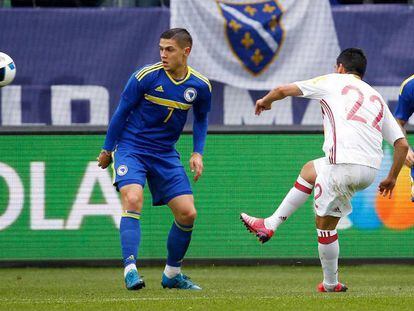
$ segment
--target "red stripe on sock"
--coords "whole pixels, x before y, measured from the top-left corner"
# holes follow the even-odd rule
[[[311,194],[312,190],[296,181],[294,185],[295,188],[305,193],[310,194]]]
[[[337,240],[338,239],[338,235],[336,234],[332,236],[323,237],[319,236],[318,237],[318,242],[322,244],[330,244]]]

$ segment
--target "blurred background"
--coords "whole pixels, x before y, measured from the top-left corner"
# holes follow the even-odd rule
[[[82,7],[80,6],[93,7],[105,6],[114,7],[146,7],[169,6],[171,0],[0,0],[4,7],[22,7],[26,6],[41,7]],[[414,2],[411,0],[328,0],[333,5],[360,4],[409,4]]]

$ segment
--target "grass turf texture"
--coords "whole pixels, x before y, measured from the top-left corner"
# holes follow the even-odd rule
[[[368,265],[366,266],[345,266],[341,268],[340,277],[350,287],[347,293],[316,293],[316,286],[321,280],[321,271],[319,267],[260,266],[256,267],[189,267],[184,270],[195,281],[202,286],[203,290],[198,292],[190,291],[164,290],[160,285],[162,267],[151,267],[139,269],[145,279],[147,287],[139,291],[128,291],[124,288],[121,268],[66,268],[60,269],[30,268],[0,269],[0,310],[157,310],[332,310],[413,310],[414,302],[414,266],[396,265]]]

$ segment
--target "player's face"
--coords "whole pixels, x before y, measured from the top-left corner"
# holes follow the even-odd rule
[[[186,65],[187,58],[190,51],[189,47],[182,48],[175,40],[171,39],[160,39],[159,47],[160,51],[160,55],[163,66],[166,71],[174,71],[178,68]]]

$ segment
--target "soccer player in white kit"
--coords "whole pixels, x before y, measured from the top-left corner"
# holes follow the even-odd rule
[[[343,292],[347,290],[346,286],[338,281],[338,268],[339,246],[336,228],[340,218],[352,213],[350,201],[355,192],[365,189],[374,181],[383,156],[382,147],[383,138],[394,147],[394,159],[388,175],[379,185],[378,190],[384,196],[391,197],[396,180],[404,162],[409,147],[405,137],[381,95],[363,80],[367,61],[362,50],[354,48],[343,50],[338,57],[334,73],[308,80],[277,87],[255,103],[255,114],[259,115],[266,110],[270,110],[273,102],[289,96],[296,96],[320,100],[322,111],[324,131],[324,142],[323,149],[325,157],[308,162],[303,167],[295,183],[273,215],[265,219],[253,217],[242,212],[241,218],[246,227],[264,243],[270,239],[279,225],[304,203],[314,188],[314,206],[318,239],[318,249],[324,278],[317,288],[319,292]]]

